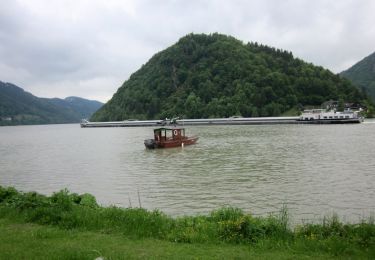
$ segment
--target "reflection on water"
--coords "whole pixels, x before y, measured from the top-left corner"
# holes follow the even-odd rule
[[[371,121],[363,124],[353,125],[293,125],[188,127],[187,131],[200,137],[198,144],[181,148],[175,148],[160,150],[145,150],[143,140],[152,136],[152,128],[110,128],[82,129],[77,125],[61,125],[4,127],[0,128],[0,185],[10,185],[26,191],[33,190],[47,194],[66,188],[73,192],[94,194],[103,205],[138,206],[138,192],[143,207],[150,209],[158,208],[170,215],[205,213],[225,205],[240,207],[246,211],[262,215],[279,210],[283,204],[287,205],[293,217],[297,219],[309,219],[323,216],[335,212],[351,221],[356,221],[375,212],[375,124]]]

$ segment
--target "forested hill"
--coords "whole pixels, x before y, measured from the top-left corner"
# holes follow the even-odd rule
[[[109,102],[94,114],[91,120],[96,121],[123,120],[131,118],[144,119],[157,119],[176,116],[191,118],[227,117],[235,115],[240,115],[245,117],[256,116],[276,116],[295,107],[303,105],[319,105],[325,101],[332,99],[350,102],[361,102],[367,97],[347,80],[343,79],[324,68],[315,66],[293,57],[291,52],[281,50],[254,43],[244,43],[232,37],[215,33],[211,35],[199,34],[191,34],[182,38],[174,45],[156,54],[121,86]]]
[[[51,99],[47,98],[39,98],[10,83],[5,83],[0,81],[0,125],[40,124],[61,123],[71,123],[80,122],[81,119],[90,117],[94,112],[102,106],[103,104],[97,101],[88,100],[76,97],[69,97],[65,99],[61,99],[55,98]]]
[[[357,63],[347,70],[342,72],[341,75],[342,76],[350,80],[359,87],[364,88],[368,94],[372,97],[373,101],[375,101],[375,51],[374,53],[368,56],[362,60]]]

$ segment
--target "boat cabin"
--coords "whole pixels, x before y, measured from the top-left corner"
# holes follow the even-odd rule
[[[158,129],[154,129],[154,140],[158,142],[163,142],[171,140],[177,140],[181,139],[185,137],[185,129],[183,128],[156,128]]]

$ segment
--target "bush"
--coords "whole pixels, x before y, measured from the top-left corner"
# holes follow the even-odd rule
[[[244,214],[242,210],[237,208],[231,207],[223,207],[223,208],[216,210],[212,211],[210,215],[212,221],[218,221],[216,222],[225,221],[235,221],[244,216]]]
[[[194,243],[215,242],[219,242],[217,231],[216,223],[209,218],[204,216],[198,216],[194,217],[187,216],[181,217],[176,219],[171,222],[172,225],[169,231],[167,239],[174,242]]]
[[[77,199],[75,194],[69,194],[69,190],[65,189],[58,192],[52,193],[54,194],[50,197],[51,203],[52,201],[53,206],[57,207],[63,210],[71,210],[74,204],[75,204],[74,201],[75,200]]]
[[[86,193],[79,196],[80,199],[79,204],[80,205],[95,208],[99,206],[97,203],[96,199],[93,195]]]
[[[7,188],[0,186],[0,203],[6,202],[14,197],[19,195],[19,193],[15,188],[11,187],[7,187]]]
[[[344,224],[340,221],[338,217],[334,215],[330,218],[324,218],[323,223],[321,224],[306,224],[302,226],[297,227],[295,231],[296,236],[301,238],[302,237],[311,240],[335,240],[339,239],[347,241],[350,243],[355,243],[363,247],[375,248],[375,226],[371,218],[368,223],[364,222],[357,224]]]

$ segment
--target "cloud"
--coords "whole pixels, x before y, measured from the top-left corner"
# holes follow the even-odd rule
[[[245,42],[254,41],[291,51],[297,56],[309,62],[326,67],[335,72],[340,72],[374,51],[375,33],[375,17],[373,13],[375,2],[362,0],[324,1],[291,0],[281,1],[274,0],[254,1],[236,0],[232,1],[214,0],[203,1],[193,0],[189,1],[177,0],[156,1],[146,0],[60,0],[53,1],[42,0],[0,0],[0,76],[0,80],[14,83],[39,96],[51,97],[55,96],[62,97],[74,95],[99,99],[103,101],[108,100],[122,83],[154,54],[177,42],[179,38],[189,33],[208,33],[217,32],[231,35]]]

